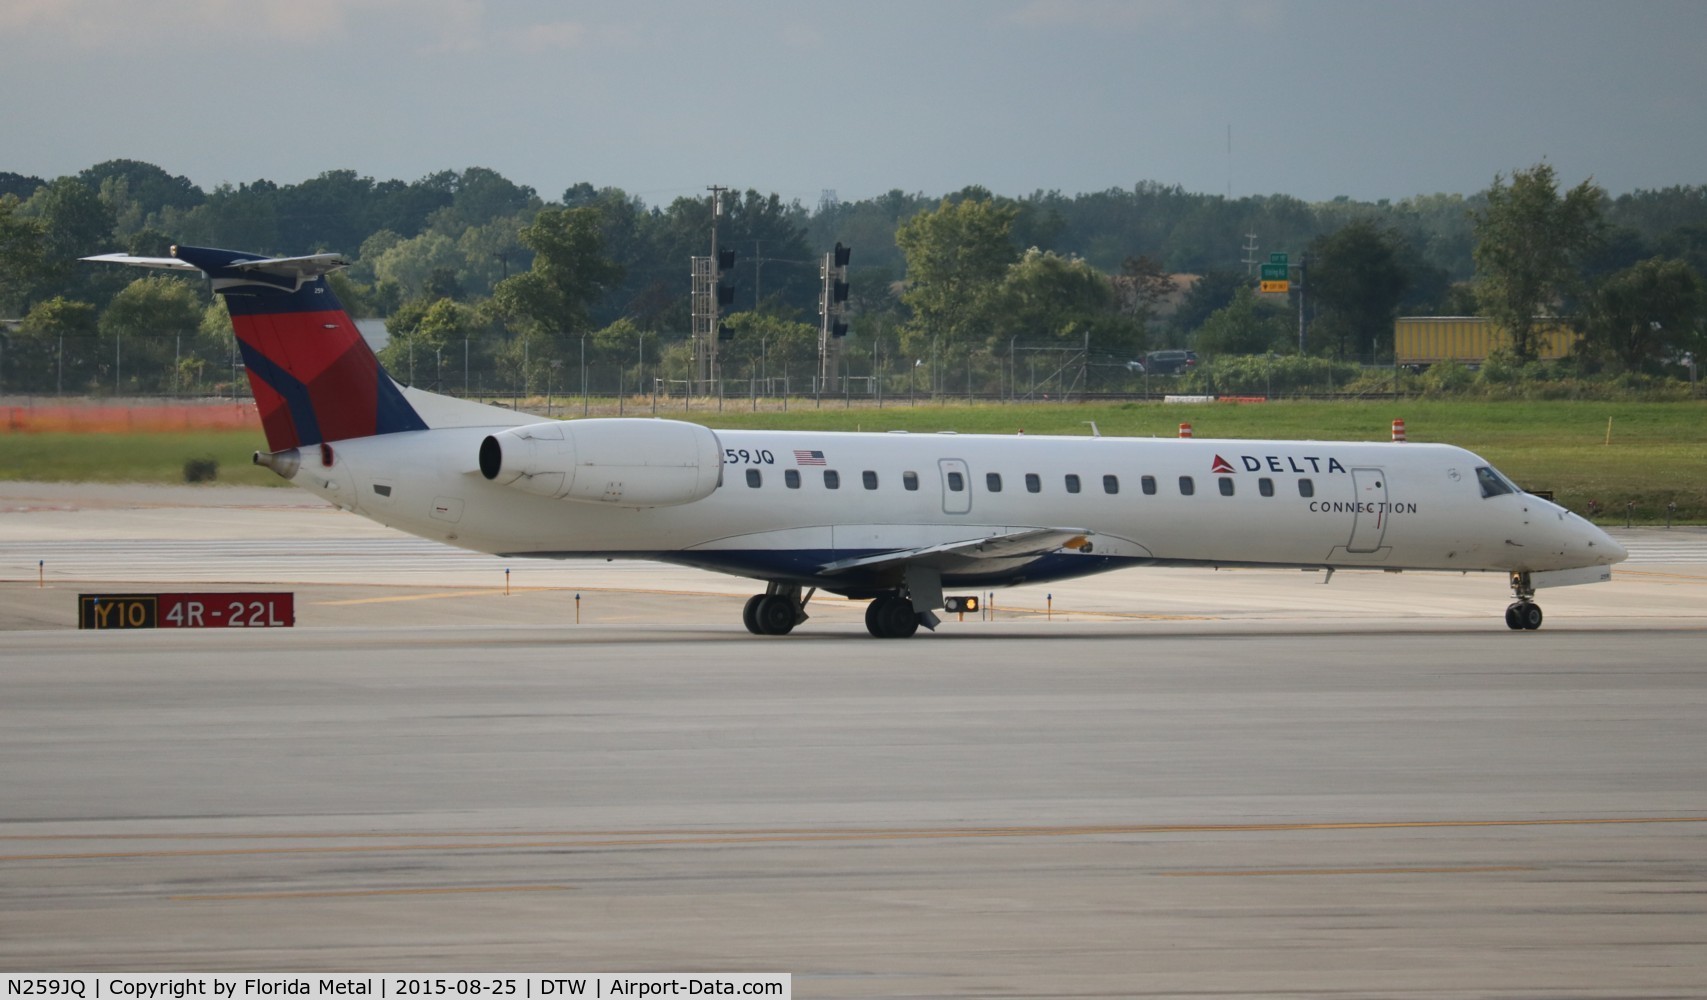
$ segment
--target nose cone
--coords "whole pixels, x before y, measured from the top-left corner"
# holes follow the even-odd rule
[[[1561,553],[1571,560],[1571,564],[1579,566],[1608,565],[1625,560],[1629,556],[1626,548],[1601,528],[1572,512],[1564,512],[1561,526],[1564,535]]]
[[[1607,565],[1623,561],[1629,556],[1626,548],[1600,528],[1584,520],[1582,523],[1589,535],[1587,543],[1590,551],[1599,555],[1598,564]]]

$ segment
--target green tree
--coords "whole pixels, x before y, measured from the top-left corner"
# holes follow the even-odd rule
[[[394,317],[386,326],[391,339],[380,353],[381,363],[402,381],[437,391],[448,379],[452,385],[462,384],[464,341],[473,339],[484,331],[475,309],[446,297],[429,301],[417,300],[407,315]]]
[[[1197,350],[1211,358],[1227,355],[1254,355],[1288,350],[1291,335],[1290,316],[1279,306],[1260,301],[1255,291],[1247,285],[1236,292],[1231,303],[1211,315],[1198,331],[1194,340]]]
[[[1560,197],[1553,167],[1543,162],[1527,171],[1514,171],[1509,184],[1499,175],[1487,193],[1487,206],[1475,215],[1476,292],[1483,314],[1507,332],[1512,353],[1519,362],[1534,360],[1536,317],[1556,312],[1565,300],[1581,290],[1581,262],[1597,243],[1602,226],[1604,192],[1587,179]]]
[[[95,370],[97,312],[93,304],[56,297],[37,304],[23,319],[7,355],[7,386],[36,391],[59,391],[67,387],[76,392],[85,388]]]
[[[1335,358],[1345,359],[1367,349],[1372,359],[1383,349],[1390,351],[1397,308],[1410,282],[1404,260],[1408,255],[1399,234],[1368,219],[1360,219],[1313,241],[1310,246],[1309,295],[1316,309],[1316,342],[1333,341]]]
[[[731,315],[723,322],[735,334],[724,346],[725,356],[744,359],[747,364],[746,376],[751,378],[778,379],[782,378],[803,379],[817,371],[820,331],[818,327],[771,312],[743,311]],[[734,374],[726,361],[725,374]]]
[[[1192,282],[1170,320],[1170,343],[1177,345],[1184,344],[1214,313],[1230,304],[1239,290],[1249,288],[1254,280],[1242,270],[1228,269],[1215,269],[1200,275]]]
[[[962,356],[988,338],[990,312],[996,294],[1018,256],[1010,235],[1019,210],[1012,204],[969,197],[959,201],[943,200],[936,209],[917,214],[898,227],[895,238],[907,261],[906,289],[902,298],[913,314],[901,329],[903,351],[919,358],[930,356],[944,364]]]
[[[13,195],[0,195],[0,312],[16,316],[33,290],[43,279],[42,270],[46,260],[44,251],[45,227],[39,220],[22,216],[18,211],[19,202]]]
[[[1707,344],[1707,293],[1700,278],[1684,262],[1654,258],[1636,264],[1607,278],[1588,301],[1584,325],[1587,343],[1628,370],[1639,370],[1655,362],[1692,353],[1699,358]]]
[[[530,269],[500,282],[494,291],[494,302],[509,323],[559,335],[576,334],[590,326],[590,310],[593,303],[622,276],[620,267],[603,256],[600,212],[594,208],[552,209],[542,210],[533,223],[519,231],[518,240],[535,255]]]
[[[22,214],[36,217],[42,226],[41,257],[33,270],[41,277],[30,295],[34,298],[63,294],[77,297],[104,298],[112,284],[110,273],[104,274],[78,262],[80,257],[112,251],[114,215],[97,193],[74,177],[62,177],[39,189],[21,209]]]
[[[190,284],[172,276],[150,276],[134,280],[112,300],[100,316],[102,384],[117,391],[181,391],[176,367],[183,358],[217,353],[216,345],[205,345],[199,336],[204,310],[196,289]]]
[[[977,344],[1001,354],[1015,338],[1033,346],[1055,342],[1064,346],[1080,346],[1090,333],[1095,351],[1129,357],[1143,351],[1142,324],[1135,316],[1123,315],[1113,280],[1083,260],[1033,248],[1008,268],[1001,285],[993,292],[985,335]]]

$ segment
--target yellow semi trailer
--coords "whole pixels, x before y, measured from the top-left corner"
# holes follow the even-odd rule
[[[1448,360],[1469,364],[1480,364],[1495,350],[1511,347],[1506,332],[1484,317],[1456,317],[1399,317],[1395,326],[1395,350],[1397,363],[1404,365],[1428,365]],[[1536,358],[1552,360],[1568,356],[1580,336],[1560,319],[1538,317],[1535,334]]]

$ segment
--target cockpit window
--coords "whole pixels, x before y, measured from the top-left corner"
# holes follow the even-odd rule
[[[1490,498],[1495,496],[1519,492],[1509,481],[1491,467],[1483,466],[1475,469],[1482,493],[1483,498]]]

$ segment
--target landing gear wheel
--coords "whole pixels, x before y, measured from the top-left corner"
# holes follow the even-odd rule
[[[887,595],[876,599],[869,605],[866,614],[866,622],[869,633],[879,638],[908,638],[915,634],[919,627],[919,618],[910,600],[895,595]]]
[[[760,603],[765,600],[766,594],[757,594],[750,597],[744,606],[742,615],[743,623],[748,631],[756,635],[765,634],[761,631],[757,617],[757,609]]]
[[[1531,574],[1526,571],[1515,571],[1510,574],[1511,588],[1517,600],[1506,609],[1506,623],[1512,630],[1536,630],[1541,626],[1543,618],[1541,609],[1534,601],[1535,590]]]
[[[788,598],[780,595],[760,595],[759,600],[754,609],[753,618],[758,627],[755,631],[759,634],[780,636],[788,634],[796,623],[797,614],[794,602]]]
[[[884,637],[882,622],[882,609],[885,603],[895,599],[888,596],[883,596],[875,599],[870,602],[865,612],[865,623],[869,633],[873,636],[880,638]]]
[[[1536,630],[1541,626],[1543,619],[1543,614],[1539,605],[1529,601],[1519,601],[1507,607],[1505,614],[1506,623],[1511,630]]]

